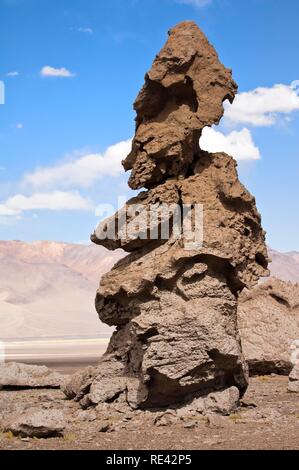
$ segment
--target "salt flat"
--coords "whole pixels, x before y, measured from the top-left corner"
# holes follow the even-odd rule
[[[96,364],[101,356],[105,351],[107,347],[109,339],[109,335],[96,338],[50,338],[38,340],[14,340],[2,342],[4,355],[3,360],[6,362],[15,362],[28,363],[40,365],[46,365],[62,372],[67,373],[84,366]]]

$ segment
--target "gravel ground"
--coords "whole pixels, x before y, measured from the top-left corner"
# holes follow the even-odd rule
[[[103,415],[100,410],[82,411],[78,403],[66,400],[60,390],[0,390],[0,449],[25,450],[47,449],[52,450],[90,449],[121,450],[145,450],[240,449],[299,449],[299,395],[287,392],[287,377],[273,376],[251,378],[249,388],[243,400],[244,404],[240,410],[230,417],[213,416],[209,418],[201,416],[196,419],[165,421],[163,426],[155,424],[159,412],[140,412],[128,414],[122,411]],[[31,407],[63,411],[66,426],[62,437],[43,439],[14,437],[11,432],[4,432],[5,424],[13,415],[17,415],[25,409]]]

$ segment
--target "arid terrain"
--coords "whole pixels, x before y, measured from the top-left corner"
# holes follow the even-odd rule
[[[186,419],[167,418],[160,426],[164,411],[140,412],[129,413],[121,411],[110,414],[99,409],[82,410],[78,403],[67,400],[59,389],[48,389],[0,390],[0,449],[225,449],[299,449],[299,403],[297,394],[287,393],[287,377],[271,375],[250,378],[250,386],[243,400],[243,406],[231,416],[196,416]],[[64,373],[70,373],[76,368],[95,363],[105,349],[111,331],[99,322],[93,304],[94,293],[99,275],[108,270],[122,253],[110,254],[100,247],[60,244],[43,242],[32,244],[17,242],[1,242],[0,263],[6,268],[1,271],[1,338],[5,345],[7,359],[48,365]],[[62,410],[65,422],[65,429],[61,437],[44,439],[15,437],[11,432],[4,432],[4,423],[11,415],[32,407],[45,410]],[[271,250],[271,274],[288,281],[299,282],[298,253],[282,254]],[[71,302],[73,311],[59,307],[59,299],[65,294],[70,296],[77,289],[77,302]],[[20,289],[22,279],[26,279],[26,288]],[[51,327],[58,321],[57,331]],[[86,333],[80,339],[78,332]],[[28,329],[23,328],[25,318]]]
[[[55,451],[48,454],[60,458],[60,450],[99,451],[97,465],[127,465],[136,469],[145,464],[194,465],[193,454],[201,459],[202,451],[282,451],[299,450],[299,292],[298,197],[299,83],[296,66],[299,6],[294,0],[239,2],[231,0],[93,1],[34,2],[17,0],[0,0],[0,10],[6,47],[0,74],[1,148],[0,179],[0,452],[14,458],[40,454],[21,451]]]
[[[94,364],[107,346],[112,329],[100,322],[94,307],[94,299],[99,277],[110,269],[123,254],[121,250],[110,252],[101,246],[71,244],[52,242],[44,242],[26,243],[18,241],[1,241],[0,246],[0,339],[6,360],[49,365],[64,371],[70,371],[87,363]],[[281,253],[270,249],[269,254],[272,260],[270,265],[271,275],[286,281],[299,282],[299,252]]]
[[[46,365],[54,369],[63,373],[71,373],[80,368],[90,365],[94,365],[98,362],[99,358],[106,350],[110,335],[109,334],[94,338],[75,338],[69,337],[67,338],[33,339],[5,341],[4,351],[6,362],[17,361],[15,362],[30,363],[38,365]]]
[[[0,246],[0,321],[1,325],[0,340],[14,339],[85,336],[92,337],[110,332],[110,328],[99,322],[94,307],[94,299],[99,277],[113,266],[122,253],[118,252],[110,253],[105,249],[101,247],[48,242],[25,243],[16,241],[1,241]]]
[[[131,413],[117,412],[108,419],[103,419],[104,414],[99,410],[82,411],[77,402],[67,401],[60,390],[12,390],[0,391],[0,411],[1,421],[10,414],[26,407],[42,407],[46,410],[63,410],[66,423],[66,428],[62,437],[44,439],[15,437],[9,432],[0,432],[0,449],[30,450],[45,449],[129,449],[160,449],[281,449],[299,449],[299,404],[298,395],[287,392],[287,377],[273,376],[251,378],[249,388],[243,400],[243,406],[231,416],[197,417],[166,422],[164,426],[155,424],[162,412],[138,412]],[[105,427],[108,422],[107,432],[101,432]]]
[[[108,271],[118,259],[124,255],[121,249],[111,253],[103,247],[92,245],[82,245],[51,242],[44,242],[26,243],[18,241],[0,241],[0,319],[1,325],[0,340],[12,340],[40,338],[56,338],[85,336],[91,338],[112,332],[110,328],[98,321],[94,306],[95,291],[101,275]],[[299,253],[295,252],[287,253],[280,253],[270,249],[269,254],[272,260],[270,265],[271,275],[286,281],[299,282]]]

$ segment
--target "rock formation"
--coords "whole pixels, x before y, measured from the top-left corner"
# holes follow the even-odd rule
[[[291,346],[294,341],[299,340],[299,285],[289,283],[273,278],[268,281],[249,291],[243,291],[239,299],[238,318],[238,322],[241,336],[243,353],[249,365],[250,373],[253,375],[276,373],[288,375],[292,369]]]
[[[45,366],[40,366],[11,362],[11,363],[0,364],[0,389],[5,388],[60,388],[66,378],[57,372],[53,371]]]
[[[35,408],[29,408],[15,415],[12,415],[8,422],[5,426],[4,431],[9,432],[17,436],[25,437],[33,437],[40,438],[57,437],[62,436],[65,426],[65,422],[63,412],[60,410],[51,410]]]
[[[132,189],[145,189],[113,217],[101,223],[92,236],[93,242],[113,250],[119,248],[131,253],[102,278],[96,298],[96,307],[101,321],[116,328],[106,352],[97,368],[76,377],[74,388],[71,381],[66,388],[67,395],[80,401],[84,407],[124,397],[132,408],[145,408],[175,404],[234,387],[242,394],[247,388],[247,367],[242,354],[237,323],[237,297],[244,287],[252,287],[261,276],[267,275],[267,252],[260,217],[255,205],[255,200],[239,182],[234,159],[223,153],[211,154],[200,150],[199,141],[203,127],[218,124],[223,114],[223,104],[225,100],[233,101],[237,88],[230,71],[221,64],[215,50],[194,22],[183,22],[169,32],[169,40],[156,58],[151,69],[145,76],[145,83],[135,102],[136,117],[136,132],[131,152],[123,163],[125,170],[131,170],[129,184]],[[164,212],[165,205],[180,208],[183,224],[189,219],[196,244],[190,244],[189,234],[180,228],[178,238],[176,214]],[[203,206],[203,232],[197,224],[195,216],[198,205]],[[162,237],[167,223],[171,229],[171,237]],[[156,238],[150,236],[153,230],[160,235]],[[148,215],[153,218],[154,223],[148,223]],[[130,229],[137,225],[137,231]]]

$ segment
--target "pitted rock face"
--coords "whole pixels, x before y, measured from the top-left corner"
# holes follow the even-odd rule
[[[136,124],[136,134],[133,142],[132,151],[123,163],[125,170],[132,170],[129,185],[135,190],[143,187],[150,188],[164,181],[171,176],[186,176],[194,159],[198,156],[199,148],[198,144],[202,129],[213,124],[218,124],[223,114],[223,102],[227,99],[232,102],[238,87],[232,78],[231,71],[225,68],[219,60],[216,52],[194,22],[184,22],[169,31],[169,40],[156,58],[151,69],[145,76],[145,83],[135,102],[134,107],[137,113]]]
[[[267,275],[267,252],[260,217],[255,205],[255,200],[239,181],[234,159],[223,153],[210,154],[200,149],[199,140],[203,127],[218,123],[223,113],[223,103],[225,99],[233,100],[237,88],[230,71],[221,64],[215,51],[194,22],[184,22],[172,29],[167,43],[155,60],[135,104],[137,125],[131,153],[124,162],[125,170],[132,170],[129,183],[132,188],[148,188],[125,205],[116,215],[116,230],[112,239],[104,239],[115,223],[114,217],[104,221],[92,236],[94,242],[113,250],[120,247],[131,253],[127,257],[119,261],[111,271],[103,277],[96,298],[96,307],[101,321],[117,327],[107,350],[92,378],[83,381],[78,394],[70,382],[67,394],[82,399],[82,406],[115,400],[124,393],[131,408],[165,406],[236,386],[242,394],[246,390],[248,371],[242,352],[237,322],[237,310],[238,296],[244,287],[250,287],[256,283],[260,276]],[[149,209],[155,213],[164,203],[182,208],[187,205],[201,205],[203,209],[203,224],[202,245],[187,250],[185,235],[154,240],[147,236],[150,229],[146,222],[140,231],[141,237],[133,233],[126,234],[126,224],[138,224],[140,213],[146,214]],[[155,224],[159,232],[167,221],[174,232],[174,217],[163,213]],[[141,206],[138,214],[134,211],[135,203]]]
[[[268,281],[250,290],[244,290],[239,300],[238,317],[238,322],[242,341],[243,351],[249,366],[250,371],[252,375],[264,375],[272,373],[287,374],[292,370],[293,364],[292,344],[298,342],[299,347],[299,285],[284,282],[275,278],[273,278]]]
[[[173,262],[169,253],[176,252],[176,258],[186,259],[195,257],[200,253],[209,254],[229,262],[234,273],[235,291],[244,288],[253,286],[260,277],[268,274],[267,267],[267,251],[265,243],[265,234],[261,227],[261,218],[256,208],[254,198],[239,181],[236,169],[236,163],[232,157],[222,153],[211,154],[201,151],[199,159],[194,170],[194,175],[182,180],[168,181],[147,192],[143,191],[136,197],[130,200],[121,212],[127,213],[126,222],[137,221],[131,208],[137,204],[144,207],[144,211],[151,210],[157,205],[157,209],[164,204],[178,204],[182,206],[196,202],[203,205],[203,245],[201,250],[192,251],[183,249],[180,242],[173,240],[167,241],[166,246],[158,248],[149,237],[137,237],[138,233],[127,238],[123,236],[125,232],[125,227],[119,227],[114,239],[102,238],[103,226],[116,223],[114,217],[99,225],[97,232],[91,237],[93,241],[104,246],[109,249],[121,248],[134,254],[130,258],[120,261],[116,268],[104,276],[101,284],[106,292],[106,284],[115,289],[118,282],[118,274],[124,283],[136,281],[135,290],[141,289],[138,285],[143,282],[144,276],[152,282],[164,266],[168,266]],[[156,270],[152,268],[152,259],[156,259]],[[123,277],[122,269],[123,264],[128,275]],[[118,289],[128,292],[126,287],[119,285]],[[156,251],[166,254],[154,257]],[[121,219],[119,212],[115,217]],[[149,231],[149,226],[143,232]],[[174,273],[178,268],[174,267]]]

